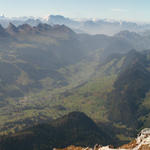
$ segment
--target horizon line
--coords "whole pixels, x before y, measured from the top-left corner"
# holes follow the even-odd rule
[[[71,17],[63,15],[57,14],[52,14],[40,16],[27,15],[26,17],[25,15],[19,16],[8,16],[3,13],[1,13],[0,17],[0,21],[3,17],[3,19],[7,18],[5,19],[16,19],[23,18],[27,18],[32,19],[30,18],[35,19],[46,20],[46,17],[55,16],[61,16],[65,18],[71,19],[77,21],[91,21],[95,22],[100,20],[104,20],[109,22],[114,21],[119,22],[123,22],[123,21],[136,23],[140,24],[139,23],[147,24],[146,23],[150,24],[150,21],[141,21],[137,20],[125,19],[121,19],[107,18],[89,17],[90,18],[86,17],[83,17],[79,18]]]

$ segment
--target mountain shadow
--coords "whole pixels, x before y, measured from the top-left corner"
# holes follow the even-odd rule
[[[104,145],[107,144],[111,144],[111,142],[113,142],[112,138],[109,136],[103,131],[87,116],[84,113],[80,112],[73,112],[63,117],[53,121],[48,124],[43,124],[31,127],[13,135],[5,137],[0,138],[0,149],[5,150],[49,150],[55,147],[59,148],[68,146],[72,144],[75,145],[88,146],[92,146],[96,143],[99,143]]]
[[[147,68],[147,67],[149,63],[147,62],[146,55],[143,54],[135,51],[136,50],[131,50],[127,55],[123,65],[122,64],[121,70],[114,84],[114,89],[110,94],[109,93],[107,106],[109,109],[108,116],[109,114],[109,119],[116,122],[120,122],[128,126],[133,127],[137,127],[141,124],[138,120],[139,116],[145,113],[145,110],[143,109],[139,111],[140,105],[142,103],[142,99],[143,99],[150,88],[150,83],[149,76],[150,78],[150,73]]]

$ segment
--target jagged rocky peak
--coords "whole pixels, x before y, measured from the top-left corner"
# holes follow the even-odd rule
[[[35,27],[34,28],[40,31],[44,31],[51,30],[52,29],[51,25],[41,23],[39,24]]]
[[[56,32],[56,31],[61,32],[65,32],[68,33],[66,32],[71,33],[72,32],[73,34],[73,31],[71,29],[64,25],[56,25],[52,26],[48,24],[44,23],[41,23],[34,27],[35,30],[42,32],[48,31],[52,31]]]
[[[0,37],[6,37],[8,35],[4,28],[3,29],[2,25],[0,25]]]
[[[54,24],[53,29],[58,31],[61,32],[65,32],[68,33],[66,32],[70,33],[74,33],[70,28],[64,25],[55,25]]]
[[[17,26],[16,27],[13,23],[9,23],[8,27],[7,28],[3,28],[0,24],[0,37],[5,37],[10,35],[12,36],[20,34],[31,34],[29,33],[34,34],[38,33],[41,34],[39,33],[46,34],[52,33],[54,34],[59,33],[57,34],[63,33],[71,35],[75,35],[75,34],[71,29],[64,25],[56,25],[52,26],[48,24],[44,23],[40,23],[36,26],[32,26],[28,24],[28,23]]]
[[[88,147],[84,148],[82,147],[70,146],[66,148],[62,149],[58,149],[54,148],[53,150],[150,150],[150,128],[145,128],[147,129],[143,129],[138,135],[137,138],[128,144],[126,144],[118,148],[113,148],[115,147],[108,145],[110,146],[102,146],[97,144],[93,147],[95,148],[90,148]]]
[[[15,24],[9,23],[8,28],[7,26],[6,31],[10,34],[17,33],[18,32],[18,28],[14,25]]]
[[[28,24],[25,24],[18,26],[18,30],[21,32],[32,32],[34,30],[33,27]]]

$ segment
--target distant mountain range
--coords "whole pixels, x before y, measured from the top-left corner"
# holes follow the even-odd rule
[[[132,22],[126,21],[120,21],[104,19],[98,19],[94,21],[92,20],[94,19],[90,19],[78,21],[74,19],[65,17],[60,15],[51,15],[46,18],[41,18],[27,17],[9,18],[2,16],[0,18],[0,24],[1,24],[5,27],[7,27],[9,23],[10,22],[17,26],[23,24],[30,24],[31,26],[35,26],[39,24],[40,23],[46,23],[51,25],[54,24],[65,25],[71,28],[75,31],[79,33],[100,34],[105,34],[112,35],[118,32],[123,30],[127,30],[137,32],[142,32],[146,30],[150,30],[150,24],[146,23],[141,24],[139,23]]]

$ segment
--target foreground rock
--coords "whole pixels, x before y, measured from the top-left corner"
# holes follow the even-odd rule
[[[144,129],[139,133],[139,134],[136,139],[128,144],[122,146],[118,148],[113,148],[113,146],[101,146],[96,144],[94,147],[95,148],[88,148],[88,147],[86,148],[71,146],[68,147],[63,149],[58,149],[54,148],[54,150],[116,150],[114,149],[119,150],[150,150],[150,129],[148,128]]]

